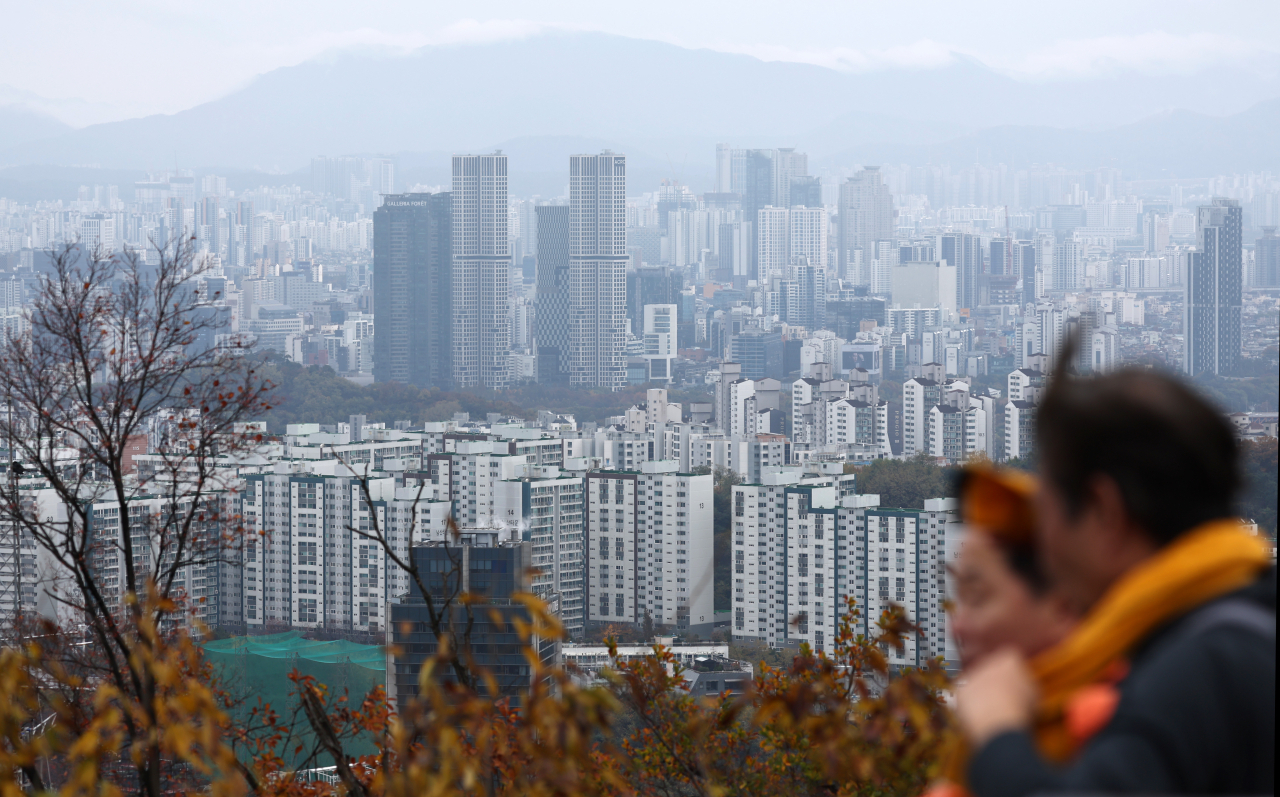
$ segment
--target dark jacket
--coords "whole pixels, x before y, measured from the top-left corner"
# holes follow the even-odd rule
[[[1120,700],[1110,723],[1092,738],[1075,761],[1061,769],[1046,763],[1037,752],[1032,737],[1027,732],[1007,732],[992,739],[970,760],[970,788],[977,797],[1020,797],[1045,792],[1250,795],[1274,793],[1276,652],[1274,617],[1276,606],[1276,571],[1272,567],[1263,577],[1245,589],[1186,614],[1147,637],[1134,653],[1129,674],[1119,686]],[[1253,627],[1231,622],[1196,623],[1196,616],[1213,603],[1244,600],[1270,611],[1271,636]]]

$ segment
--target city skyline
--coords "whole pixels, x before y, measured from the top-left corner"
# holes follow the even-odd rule
[[[1265,739],[1275,711],[1236,683],[1272,686],[1280,391],[1280,6],[1273,0],[925,4],[654,2],[636,8],[568,0],[434,4],[223,0],[215,9],[130,0],[109,6],[55,0],[6,9],[0,76],[0,668],[9,732],[0,763],[16,791],[318,795],[743,793],[1038,794],[1078,785],[1189,793],[1263,793],[1274,781],[1270,757],[1217,731],[1223,717]],[[1173,741],[1198,755],[1105,763]],[[1206,678],[1206,654],[1240,678]],[[1076,709],[1102,709],[1082,731]]]

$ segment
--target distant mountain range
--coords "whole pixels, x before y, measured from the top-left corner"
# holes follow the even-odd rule
[[[28,143],[60,137],[73,131],[72,127],[51,116],[20,104],[0,105],[0,152]]]
[[[237,92],[182,112],[71,129],[51,118],[20,107],[0,108],[0,167],[94,165],[107,169],[238,169],[280,173],[300,170],[317,154],[399,154],[404,181],[442,182],[447,171],[446,153],[504,148],[512,155],[512,171],[532,187],[562,185],[569,153],[609,147],[630,154],[633,178],[678,177],[698,190],[708,189],[715,141],[728,141],[737,146],[795,146],[810,153],[813,166],[846,167],[866,162],[1011,163],[1051,162],[1081,167],[1116,165],[1132,176],[1195,176],[1232,170],[1277,169],[1280,81],[1218,69],[1178,78],[1124,74],[1110,78],[1039,84],[1013,80],[970,59],[957,58],[945,68],[852,74],[812,65],[780,62],[595,33],[549,33],[516,42],[430,47],[396,57],[346,53],[269,72]],[[1194,111],[1168,111],[1193,104]]]

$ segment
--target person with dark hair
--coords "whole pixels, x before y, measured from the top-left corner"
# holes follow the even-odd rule
[[[979,797],[1014,797],[1049,792],[1247,794],[1274,792],[1275,693],[1275,571],[1267,548],[1231,515],[1232,498],[1240,482],[1234,433],[1225,418],[1178,380],[1151,371],[1127,370],[1084,380],[1057,375],[1039,409],[1037,429],[1041,478],[1035,501],[1037,547],[1049,584],[1082,619],[1069,637],[1028,664],[1026,656],[1008,646],[969,669],[957,693],[957,712],[970,749],[968,788]],[[1082,689],[1120,668],[1116,701],[1092,734],[1074,735],[1065,712]]]

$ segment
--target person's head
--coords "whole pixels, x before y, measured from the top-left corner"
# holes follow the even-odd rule
[[[1075,621],[1074,615],[1067,610],[1065,603],[1050,591],[1032,546],[1015,546],[979,529],[971,529],[954,568],[955,598],[951,611],[950,624],[965,665],[971,666],[996,650],[1011,648],[1030,658],[1065,638]]]
[[[1189,530],[1207,521],[1229,516],[1239,477],[1234,433],[1225,418],[1178,379],[1145,370],[1130,369],[1091,378],[1057,377],[1044,398],[1037,417],[1037,444],[1041,466],[1041,486],[1037,499],[1039,546],[1048,578],[1078,612],[1087,609],[1125,572]]]
[[[1036,481],[1027,474],[1013,470],[998,470],[981,466],[965,469],[958,485],[960,513],[969,532],[953,570],[955,589],[950,625],[967,667],[999,649],[1012,648],[1029,658],[1057,643],[1069,632],[1075,620],[1061,599],[1052,594],[1037,555],[1034,528],[1036,521],[1033,504]]]

